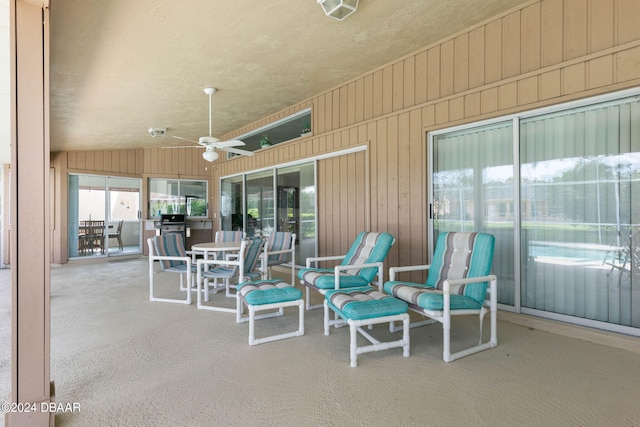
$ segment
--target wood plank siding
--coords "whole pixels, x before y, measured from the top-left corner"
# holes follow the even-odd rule
[[[312,109],[312,136],[303,137],[262,150],[254,156],[203,165],[199,153],[188,159],[170,155],[169,150],[141,149],[123,155],[108,151],[97,153],[68,153],[69,169],[89,169],[101,172],[123,172],[142,175],[208,175],[217,193],[219,178],[286,162],[307,159],[352,147],[367,145],[367,151],[318,160],[318,237],[319,255],[343,254],[355,235],[365,228],[392,233],[397,239],[389,257],[388,265],[424,263],[427,255],[427,132],[434,130],[638,86],[640,80],[640,0],[540,0],[532,1],[420,50],[222,137],[233,138],[307,108]],[[212,194],[212,211],[218,211],[218,194]]]

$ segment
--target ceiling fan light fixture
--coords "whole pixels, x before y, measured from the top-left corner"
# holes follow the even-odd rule
[[[354,13],[357,9],[359,0],[317,0],[317,3],[321,5],[326,15],[337,20],[341,21],[350,15]]]
[[[209,135],[200,137],[198,141],[174,135],[173,137],[179,139],[199,144],[205,148],[205,152],[202,154],[204,159],[209,162],[213,162],[219,158],[219,155],[216,150],[229,152],[234,154],[250,156],[254,155],[253,152],[240,149],[233,147],[245,146],[245,142],[238,140],[228,140],[222,141],[218,138],[212,136],[212,96],[216,91],[216,89],[212,87],[205,87],[204,92],[208,95],[209,101]],[[164,147],[168,149],[172,147]]]
[[[212,136],[204,136],[199,138],[199,143],[205,145],[219,143],[220,141],[221,140],[217,138]]]
[[[219,157],[218,153],[215,150],[207,148],[202,154],[204,159],[209,162],[212,162],[218,159]]]

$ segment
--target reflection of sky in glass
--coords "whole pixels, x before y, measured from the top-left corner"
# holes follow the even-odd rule
[[[487,183],[490,182],[505,182],[513,178],[513,165],[505,165],[503,166],[499,166],[484,168],[483,171],[483,182]]]
[[[608,166],[614,166],[619,165],[623,168],[629,168],[629,170],[624,170],[627,172],[640,172],[640,152],[634,152],[632,153],[623,154],[616,156],[609,156],[605,158],[602,162]]]
[[[625,174],[640,173],[640,153],[636,152],[617,155],[601,156],[587,158],[579,157],[549,160],[523,164],[520,172],[522,181],[549,181],[562,176],[562,174],[574,168],[584,161],[598,162],[609,167],[620,167],[619,172]],[[483,183],[503,183],[513,179],[513,165],[503,165],[483,168]],[[443,185],[457,182],[463,177],[471,178],[474,170],[468,169],[447,170],[434,173],[433,178],[435,185]]]
[[[590,158],[579,157],[549,160],[524,164],[521,167],[521,176],[522,180],[530,180],[549,181],[576,167],[581,162],[597,162],[610,167],[620,167],[619,172],[626,174],[636,173],[640,173],[640,153],[636,152],[616,155],[601,156],[589,157]]]
[[[560,177],[563,173],[576,167],[580,160],[580,158],[567,158],[565,159],[557,159],[524,164],[521,167],[521,178],[524,180],[528,179],[533,180],[550,180],[556,177]]]

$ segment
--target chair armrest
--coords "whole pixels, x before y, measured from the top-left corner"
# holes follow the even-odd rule
[[[498,278],[494,275],[483,276],[470,278],[458,279],[448,279],[443,282],[443,293],[449,293],[451,286],[465,285],[472,283],[491,282],[495,282]]]
[[[161,260],[176,261],[181,261],[191,263],[192,259],[191,257],[170,256],[152,255],[154,256],[148,256],[151,261]]]
[[[270,251],[266,251],[267,255],[268,256],[287,253],[291,253],[295,250],[292,248],[289,249],[278,250]]]
[[[462,279],[445,280],[443,283],[443,307],[444,315],[448,316],[451,310],[450,305],[451,286],[482,282],[489,282],[490,286],[486,289],[489,296],[489,301],[484,300],[484,304],[490,306],[492,312],[497,310],[497,278],[494,274],[485,276]]]
[[[334,269],[335,272],[354,269],[369,268],[374,268],[372,267],[379,268],[383,263],[381,262],[374,262],[376,263],[359,264],[347,265],[343,265],[335,266]]]
[[[153,267],[155,261],[178,261],[182,262],[186,264],[187,270],[191,270],[193,263],[191,257],[172,256],[150,255],[149,258],[149,262],[150,272]],[[162,267],[162,263],[159,264],[164,271],[164,267]]]
[[[390,281],[395,281],[396,277],[396,274],[401,272],[420,271],[428,270],[430,268],[430,264],[428,265],[403,266],[393,267],[389,268]]]
[[[306,259],[306,266],[307,268],[311,268],[311,263],[316,263],[322,261],[333,261],[340,260],[344,259],[345,255],[340,255],[342,256],[336,256],[316,257],[310,257]]]

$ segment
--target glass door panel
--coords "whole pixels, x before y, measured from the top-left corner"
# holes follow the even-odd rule
[[[493,271],[499,277],[498,302],[510,305],[514,305],[514,208],[513,127],[510,121],[497,124],[435,136],[433,142],[433,161],[432,206],[434,243],[441,231],[473,231],[490,233],[496,237]]]
[[[115,177],[108,177],[108,183],[109,207],[106,245],[108,256],[115,256],[131,254],[136,254],[141,252],[141,228],[140,213],[141,193],[140,189],[141,183],[140,179]]]
[[[243,183],[243,176],[235,176],[237,177],[226,178],[221,181],[220,211],[221,219],[221,230],[228,231],[244,231],[244,221],[243,214],[244,210],[243,203],[244,198]]]
[[[300,187],[299,200],[300,211],[299,218],[299,233],[297,238],[298,244],[296,251],[296,264],[304,266],[308,257],[313,257],[317,256],[317,230],[316,226],[317,222],[316,213],[317,213],[316,198],[315,163],[308,163],[300,166]]]
[[[522,218],[521,249],[527,260],[522,267],[522,307],[628,326],[640,327],[640,296],[638,290],[638,209],[632,210],[633,193],[637,196],[640,177],[640,102],[633,101],[597,105],[532,118],[521,121],[521,202]]]
[[[106,177],[85,175],[77,175],[69,174],[68,224],[68,254],[69,258],[84,257],[106,256],[105,220],[106,204]]]
[[[307,257],[316,256],[316,201],[315,162],[300,165],[221,179],[220,213],[222,230],[244,230],[249,237],[256,235],[268,236],[274,231],[288,231],[296,234],[296,265],[304,265]],[[246,192],[242,190],[245,183]]]
[[[304,265],[307,257],[315,256],[315,191],[314,168],[313,163],[298,165],[277,170],[277,230],[290,232],[296,234],[296,265]]]
[[[270,171],[256,173],[246,175],[246,210],[247,218],[245,231],[248,237],[256,235],[269,235],[275,228],[275,210],[274,185],[274,173],[271,169]]]
[[[140,213],[141,183],[140,179],[86,175],[69,174],[68,222],[68,254],[69,258],[136,254],[141,252],[141,236]]]

